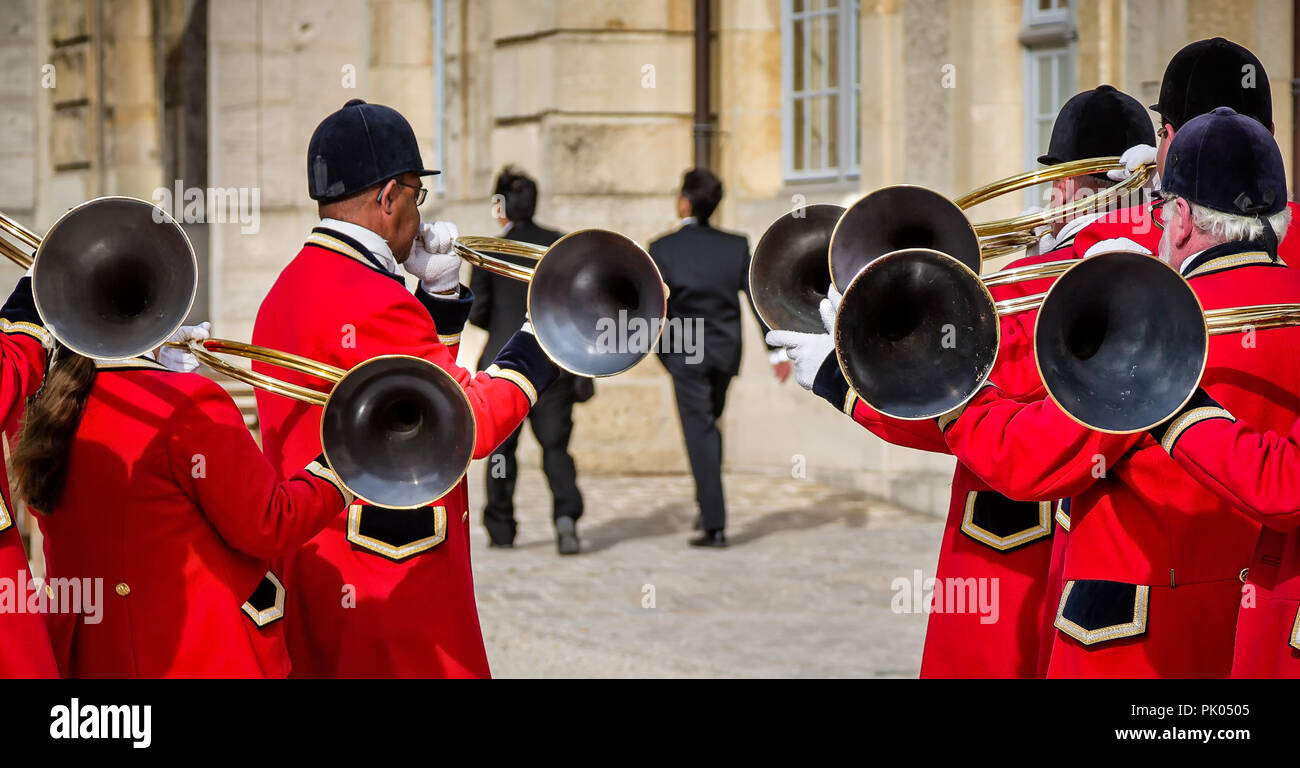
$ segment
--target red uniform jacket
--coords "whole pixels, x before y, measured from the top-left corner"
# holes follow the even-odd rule
[[[4,468],[0,463],[0,577],[15,586],[10,606],[0,603],[0,678],[58,677],[58,673],[43,615],[27,609],[25,596],[35,588],[31,581],[26,555],[17,526],[9,493],[9,481]],[[9,423],[14,415],[21,412],[26,399],[39,388],[46,369],[46,350],[52,346],[52,339],[41,323],[32,299],[30,278],[23,277],[0,313],[0,399],[0,423]],[[17,605],[21,598],[25,605]]]
[[[1291,219],[1287,230],[1278,246],[1278,256],[1286,264],[1294,268],[1300,268],[1300,237],[1294,236],[1300,226],[1300,204],[1293,202],[1289,202],[1288,207],[1291,213]]]
[[[1163,447],[1192,477],[1227,503],[1248,513],[1264,526],[1251,566],[1241,577],[1247,582],[1238,615],[1233,666],[1233,677],[1300,678],[1300,421],[1293,424],[1289,434],[1259,431],[1242,422],[1202,391],[1183,411],[1153,433]]]
[[[1131,214],[1138,218],[1139,226],[1133,226],[1119,216],[1085,216],[1073,220],[1056,243],[1056,250],[1009,264],[1010,268],[1061,260],[1085,259],[1100,240],[1123,237],[1155,255],[1163,229],[1149,205],[1134,208]],[[1043,398],[1045,394],[1034,357],[1033,342],[1037,311],[1032,309],[1002,318],[1000,348],[991,379],[997,381],[1005,393],[1014,393],[1015,399],[1027,402]],[[1057,500],[1054,506],[1055,531],[1052,539],[1039,613],[1038,653],[1035,673],[1037,677],[1046,677],[1054,641],[1056,610],[1064,587],[1063,572],[1070,528],[1071,498]],[[1056,279],[1046,278],[993,289],[995,298],[1004,299],[1019,295],[1043,294],[1050,289]]]
[[[288,674],[288,656],[283,637],[284,589],[270,569],[270,559],[303,543],[337,515],[352,499],[331,471],[314,461],[284,482],[259,450],[231,397],[219,385],[202,375],[173,372],[144,358],[101,364],[70,451],[65,492],[55,509],[41,516],[49,574],[56,595],[64,590],[55,579],[102,580],[102,600],[97,613],[52,613],[51,631],[62,671],[69,677],[282,677]],[[84,603],[88,581],[80,584]]]
[[[414,510],[392,510],[357,504],[285,561],[285,576],[290,595],[287,632],[294,677],[485,677],[490,675],[475,603],[470,557],[467,489],[464,480],[432,506]],[[475,458],[484,458],[517,428],[538,394],[557,372],[530,334],[516,334],[486,371],[475,375],[455,365],[459,339],[472,299],[464,287],[461,300],[439,300],[407,290],[401,279],[383,270],[363,246],[346,236],[318,226],[303,249],[283,271],[259,309],[253,342],[347,369],[380,354],[409,354],[430,360],[454,376],[467,391],[476,419]],[[272,461],[287,471],[319,453],[320,409],[258,391],[257,400],[264,445]],[[257,369],[326,391],[326,383],[255,363]]]
[[[1098,217],[1076,234],[1072,246],[1077,257],[1084,257],[1091,248],[1101,241],[1111,239],[1126,238],[1140,244],[1156,255],[1159,241],[1163,233],[1163,224],[1161,213],[1163,201],[1158,201],[1112,211]]]
[[[1230,672],[1240,570],[1250,562],[1259,527],[1193,481],[1148,435],[1105,435],[1084,429],[1047,400],[1026,404],[1005,397],[994,387],[986,387],[946,429],[947,442],[957,456],[990,485],[1010,497],[1029,500],[1071,496],[1071,534],[1063,569],[1064,588],[1058,610],[1049,676],[1225,676]],[[1241,336],[1213,336],[1204,383],[1213,396],[1260,425],[1289,428],[1300,409],[1300,400],[1294,394],[1300,373],[1291,362],[1300,350],[1300,329],[1261,331],[1250,348],[1243,347]],[[1300,275],[1245,244],[1235,243],[1213,248],[1198,256],[1188,276],[1204,307],[1211,308],[1300,300]]]
[[[934,602],[930,613],[920,673],[921,677],[1034,677],[1040,674],[1044,628],[1050,624],[1050,579],[1054,505],[1050,502],[1015,502],[997,493],[959,462],[954,473],[948,516],[935,574]],[[893,419],[874,410],[852,392],[833,355],[820,370],[813,391],[851,415],[855,421],[889,443],[932,452],[951,453],[936,422]],[[995,368],[1001,381],[1015,382],[1007,390],[1041,398],[1041,386],[1032,355],[1032,320],[1026,324],[1022,315],[1011,315],[1002,320],[1002,337]],[[996,300],[1039,293],[1051,286],[1051,278],[996,287],[992,291]],[[1071,257],[1072,237],[1058,242],[1059,250],[1018,260],[1009,267],[1025,266]],[[980,589],[990,596],[996,590],[996,612],[979,609]]]

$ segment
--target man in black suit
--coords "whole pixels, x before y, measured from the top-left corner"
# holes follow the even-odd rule
[[[740,293],[744,292],[750,309],[748,276],[750,257],[747,238],[711,227],[708,220],[722,199],[722,182],[706,168],[686,172],[677,205],[680,228],[652,242],[649,251],[669,288],[668,321],[658,354],[673,379],[676,401],[694,479],[700,512],[696,525],[704,531],[689,543],[694,546],[725,547],[725,507],[721,475],[722,443],[717,423],[722,414],[729,384],[739,369],[741,353]],[[771,358],[777,378],[785,382],[791,366],[778,352]]]
[[[572,555],[581,551],[575,523],[583,513],[583,500],[576,482],[576,464],[567,449],[573,427],[572,412],[574,403],[591,397],[592,382],[563,372],[539,397],[527,416],[542,449],[542,463],[553,497],[553,512],[559,554]],[[488,331],[489,337],[477,367],[481,368],[492,360],[525,319],[528,284],[474,268],[470,284],[474,299],[468,321]],[[493,200],[498,221],[505,229],[502,237],[548,247],[562,236],[559,232],[538,226],[533,220],[538,193],[535,181],[509,166],[498,176]],[[516,532],[513,498],[517,474],[516,448],[521,430],[517,430],[490,456],[486,484],[487,503],[482,516],[492,547],[512,548]],[[511,259],[527,266],[532,262]]]

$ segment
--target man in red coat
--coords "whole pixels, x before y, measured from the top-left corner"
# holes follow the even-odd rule
[[[1110,172],[1111,178],[1120,181],[1142,164],[1155,162],[1159,175],[1164,176],[1166,152],[1177,134],[1186,122],[1219,106],[1226,106],[1255,119],[1272,132],[1274,128],[1269,78],[1260,60],[1244,47],[1221,37],[1192,42],[1175,54],[1167,66],[1162,81],[1158,102],[1149,108],[1157,114],[1160,125],[1158,145],[1136,144],[1121,155],[1127,166],[1126,170]],[[1077,242],[1080,253],[1085,252],[1099,241],[1150,233],[1160,227],[1157,202],[1111,212],[1078,233]],[[1278,254],[1285,264],[1300,266],[1300,237],[1285,237]],[[1300,206],[1293,202],[1288,204],[1292,212],[1291,227],[1296,227],[1300,216]]]
[[[4,467],[0,465],[0,584],[8,583],[11,603],[0,603],[0,649],[0,678],[27,677],[58,678],[58,671],[51,647],[44,616],[37,612],[30,612],[15,602],[34,589],[9,492],[9,481]],[[0,423],[7,423],[39,387],[46,369],[47,351],[54,343],[37,314],[32,294],[30,276],[23,276],[0,313]]]
[[[298,255],[285,268],[260,307],[252,341],[346,369],[379,354],[408,354],[428,359],[453,375],[467,391],[476,421],[474,458],[484,458],[514,431],[558,369],[543,355],[526,322],[484,371],[475,375],[455,364],[460,335],[473,299],[468,289],[458,283],[459,259],[451,255],[454,224],[420,225],[421,176],[438,172],[423,169],[413,132],[403,116],[387,107],[353,100],[319,124],[308,147],[308,178],[311,197],[319,202],[322,219]],[[486,677],[490,675],[474,598],[470,560],[467,491],[464,480],[435,504],[415,510],[391,510],[358,503],[285,561],[287,637],[294,676]],[[292,472],[319,452],[319,409],[258,391],[257,398],[265,451],[282,472]],[[414,294],[406,289],[398,264],[421,280]],[[324,383],[296,374],[287,379],[325,391]]]
[[[1055,623],[1057,629],[1049,669],[1049,676],[1227,676],[1231,668],[1240,571],[1250,563],[1259,527],[1199,485],[1148,434],[1114,435],[1088,431],[1047,399],[1025,404],[1000,393],[995,378],[946,427],[947,442],[957,456],[989,484],[1014,499],[1072,497],[1071,532],[1063,573],[1065,584]],[[1272,236],[1286,231],[1286,189],[1280,153],[1268,132],[1256,121],[1223,108],[1188,122],[1168,151],[1164,188],[1162,258],[1183,272],[1206,309],[1256,304],[1300,302],[1300,276],[1278,261]],[[1300,411],[1300,402],[1293,396],[1300,374],[1291,363],[1300,349],[1300,331],[1277,330],[1243,345],[1241,337],[1223,336],[1212,338],[1204,385],[1215,398],[1264,428],[1289,428]]]
[[[1135,144],[1121,154],[1127,169],[1108,174],[1115,181],[1122,180],[1144,163],[1157,163],[1157,187],[1169,143],[1187,120],[1224,103],[1273,130],[1271,97],[1267,75],[1261,63],[1249,50],[1221,38],[1194,42],[1181,50],[1169,63],[1163,78],[1159,103],[1150,107],[1160,116],[1160,143]],[[1119,248],[1154,251],[1163,231],[1159,212],[1162,201],[1158,200],[1076,219],[1068,253],[1073,259]],[[1055,608],[1061,589],[1060,579],[1068,537],[1071,501],[1067,498],[1058,504],[1057,533],[1054,537],[1046,629],[1048,640],[1042,645],[1041,670],[1046,671],[1054,631]],[[1279,247],[1279,256],[1288,264],[1300,263],[1300,237],[1287,236]],[[1016,324],[1032,337],[1033,323],[1037,313],[1023,313]],[[1010,380],[1006,392],[1022,391],[1014,380]],[[1036,378],[1036,368],[1031,364],[1026,368]],[[1008,329],[1004,321],[1002,338],[1007,339]],[[1294,203],[1289,204],[1294,215],[1300,208]],[[1300,217],[1292,215],[1292,228]],[[1007,356],[1000,352],[999,361]],[[1007,375],[999,371],[999,379]]]
[[[1260,431],[1228,412],[1202,389],[1178,414],[1152,432],[1178,464],[1207,489],[1262,524],[1258,545],[1248,570],[1242,571],[1243,595],[1238,613],[1232,673],[1234,677],[1300,678],[1300,422],[1296,422],[1288,433]]]
[[[952,596],[962,589],[968,592],[960,611],[938,600],[929,618],[920,674],[924,677],[1035,677],[1045,669],[1043,642],[1054,602],[1051,585],[1054,517],[1069,525],[1052,501],[1016,502],[995,492],[959,462],[953,480],[948,517],[935,574],[936,594]],[[1054,125],[1048,152],[1038,159],[1046,165],[1117,154],[1138,141],[1155,141],[1151,124],[1139,102],[1107,85],[1075,95],[1063,107]],[[951,453],[935,421],[908,421],[885,416],[864,403],[850,388],[831,349],[831,305],[826,308],[827,333],[814,343],[785,332],[772,332],[768,342],[797,344],[789,353],[798,370],[820,365],[812,390],[881,438],[898,445],[927,451]],[[1032,353],[1033,312],[1004,317],[996,371],[1011,391],[1033,400],[1044,396]],[[1091,213],[1054,224],[1055,251],[1013,262],[1011,268],[1073,257],[1074,234],[1101,214]],[[1110,180],[1087,178],[1056,181],[1052,194],[1058,203],[1110,186]],[[1047,291],[1051,278],[994,287],[994,299],[1001,300]],[[976,611],[965,584],[997,595],[997,615]],[[1154,252],[1156,238],[1142,238]]]

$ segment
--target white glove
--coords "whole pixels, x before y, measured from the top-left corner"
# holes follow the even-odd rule
[[[199,367],[199,362],[193,353],[185,349],[167,346],[163,346],[158,349],[155,360],[172,371],[187,373],[192,372]],[[182,326],[167,340],[171,342],[187,342],[191,340],[205,340],[210,338],[210,322],[206,321],[195,326]]]
[[[1124,164],[1125,168],[1108,171],[1106,176],[1113,181],[1124,181],[1135,173],[1140,166],[1147,164],[1156,163],[1157,149],[1150,145],[1136,145],[1126,150],[1120,157],[1120,162]]]
[[[1094,244],[1084,253],[1083,258],[1087,258],[1103,254],[1128,252],[1146,255],[1153,255],[1151,251],[1128,238],[1121,237],[1098,241]]]
[[[811,390],[818,372],[828,356],[834,353],[834,343],[830,334],[813,334],[780,330],[769,331],[765,338],[768,344],[785,347],[794,367],[796,381],[804,389]]]
[[[459,233],[455,223],[438,221],[431,223],[422,223],[418,234],[413,243],[410,254],[403,264],[405,270],[419,279],[424,290],[431,294],[447,294],[458,288],[461,259],[454,253],[453,244]]]
[[[819,309],[824,328],[827,334],[834,334],[835,319],[843,296],[838,292],[833,284],[828,287],[827,297],[820,302]]]

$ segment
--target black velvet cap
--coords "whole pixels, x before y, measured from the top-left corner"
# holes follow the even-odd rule
[[[1109,85],[1103,84],[1094,89],[1076,94],[1065,103],[1055,120],[1047,153],[1037,158],[1040,163],[1050,165],[1088,158],[1118,156],[1131,147],[1141,144],[1155,145],[1155,133],[1149,116],[1137,100]]]
[[[1192,119],[1176,132],[1166,155],[1162,192],[1168,196],[1178,196],[1202,206],[1230,214],[1254,216],[1267,216],[1280,212],[1287,204],[1287,189],[1284,166],[1280,150],[1271,133],[1257,121],[1226,107],[1218,107],[1211,112]]]
[[[326,117],[316,128],[309,142],[307,163],[309,194],[312,199],[324,202],[340,199],[401,174],[411,172],[424,176],[438,174],[438,170],[424,169],[414,132],[406,119],[394,109],[352,98],[339,110]]]
[[[1240,114],[1255,119],[1271,131],[1273,127],[1271,94],[1268,76],[1260,60],[1246,48],[1220,37],[1192,42],[1180,50],[1170,61],[1163,77],[1158,103],[1150,107],[1177,130],[1190,120],[1219,106],[1231,107]]]

